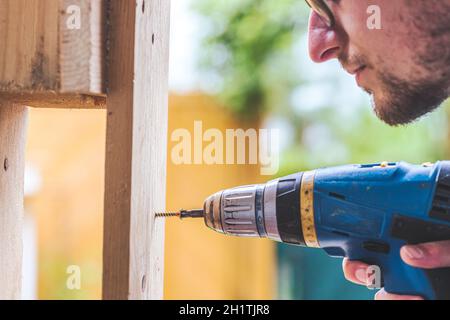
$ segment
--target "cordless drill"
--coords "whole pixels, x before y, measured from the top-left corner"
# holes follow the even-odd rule
[[[426,299],[450,299],[450,268],[424,270],[407,265],[400,257],[400,249],[403,245],[445,240],[450,240],[450,160],[433,164],[413,165],[403,162],[339,166],[298,173],[263,184],[244,186],[221,191],[207,198],[202,209],[156,215],[202,218],[208,227],[223,234],[245,237],[264,237],[285,243],[324,249],[330,256],[362,261],[378,268],[381,272],[381,283],[387,292],[408,295],[419,295]]]

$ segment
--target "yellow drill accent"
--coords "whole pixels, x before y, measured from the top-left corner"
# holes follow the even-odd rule
[[[301,198],[300,209],[301,223],[303,235],[306,245],[309,247],[319,248],[320,246],[317,237],[314,220],[314,204],[313,200],[314,196],[314,183],[315,171],[304,172],[301,184],[300,193],[300,200]]]

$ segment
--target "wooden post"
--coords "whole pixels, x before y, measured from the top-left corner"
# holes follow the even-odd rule
[[[170,0],[0,0],[0,151],[0,156],[8,159],[5,163],[6,171],[0,166],[0,297],[17,298],[19,294],[22,204],[23,189],[23,153],[25,122],[25,109],[17,105],[45,108],[103,108],[107,102],[107,130],[105,175],[104,259],[103,294],[104,299],[162,299],[163,263],[163,221],[155,221],[153,212],[165,209],[165,179],[168,90],[168,63]],[[78,13],[82,24],[73,21]]]
[[[26,126],[27,112],[26,107],[15,105],[6,105],[0,102],[0,216],[0,299],[19,299],[21,291],[22,243],[23,196],[24,194],[24,153],[26,134]]]
[[[164,225],[163,220],[154,220],[154,212],[163,210],[165,206],[166,153],[168,113],[168,59],[170,0],[115,0],[110,2],[109,15],[109,61],[107,109],[107,123],[105,197],[103,270],[103,299],[161,299],[163,286],[163,249]]]

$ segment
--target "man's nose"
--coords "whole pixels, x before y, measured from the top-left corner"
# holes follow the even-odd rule
[[[327,61],[331,59],[338,58],[341,48],[339,42],[338,35],[334,29],[335,28],[329,28],[327,25],[319,15],[313,11],[311,12],[309,23],[309,53],[311,58],[314,62],[321,63]]]

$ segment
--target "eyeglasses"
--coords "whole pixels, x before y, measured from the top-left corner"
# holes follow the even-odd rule
[[[305,0],[306,2],[312,9],[314,11],[320,16],[327,25],[329,28],[333,27],[335,23],[335,19],[333,14],[331,10],[327,4],[325,0]]]

